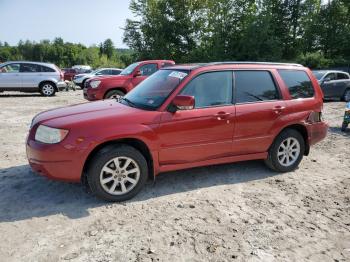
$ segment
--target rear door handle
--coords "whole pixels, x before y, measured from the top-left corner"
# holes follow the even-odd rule
[[[277,114],[281,114],[282,112],[285,108],[284,106],[275,106],[273,109],[273,111]]]

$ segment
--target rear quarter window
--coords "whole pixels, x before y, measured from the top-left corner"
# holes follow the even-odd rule
[[[281,77],[287,86],[290,94],[293,99],[304,98],[310,98],[314,96],[314,89],[311,81],[309,77],[305,71],[297,70],[278,70],[279,73]]]
[[[55,70],[49,67],[45,66],[41,66],[41,72],[57,72]]]

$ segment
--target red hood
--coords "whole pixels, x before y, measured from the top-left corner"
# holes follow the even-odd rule
[[[94,80],[107,81],[111,81],[115,80],[120,81],[124,81],[131,78],[130,77],[129,75],[117,75],[115,76],[100,76],[91,78],[90,81]]]
[[[132,116],[136,115],[141,114],[146,111],[123,105],[119,103],[114,100],[103,100],[105,101],[100,101],[75,105],[49,110],[41,113],[36,116],[33,120],[32,126],[38,123],[45,123],[50,126],[55,127],[62,127],[67,126],[81,122],[87,121],[91,121],[113,117],[114,119],[120,117],[132,119]]]

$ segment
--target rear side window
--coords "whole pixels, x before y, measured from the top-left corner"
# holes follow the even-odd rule
[[[143,76],[147,76],[151,75],[157,71],[158,70],[157,65],[158,64],[148,64],[141,66],[140,70],[142,75]]]
[[[276,100],[279,99],[279,93],[274,82],[270,72],[266,71],[242,71],[234,71],[235,78],[236,103],[250,103],[262,101]]]
[[[20,72],[27,73],[32,73],[41,72],[41,70],[40,65],[34,64],[21,64]]]
[[[349,79],[348,75],[347,75],[343,73],[337,73],[337,78],[338,80],[345,79]]]
[[[280,75],[287,86],[290,94],[293,99],[304,98],[309,98],[314,96],[314,91],[312,83],[306,72],[298,70],[278,70]]]
[[[55,70],[49,67],[43,66],[41,66],[41,72],[55,72]]]

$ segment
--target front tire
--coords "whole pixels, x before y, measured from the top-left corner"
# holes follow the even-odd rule
[[[40,85],[40,92],[43,96],[50,97],[55,95],[56,91],[56,89],[54,85],[50,82],[45,82]]]
[[[297,131],[293,129],[286,129],[279,134],[270,148],[268,154],[268,158],[265,160],[265,164],[271,169],[278,172],[288,172],[292,171],[296,169],[300,163],[303,157],[305,150],[305,142],[303,136]]]
[[[126,95],[125,94],[123,91],[119,90],[112,90],[110,91],[105,95],[105,99],[116,99],[118,100]]]
[[[108,146],[97,153],[91,160],[88,166],[87,175],[87,180],[93,194],[99,198],[109,201],[117,202],[129,200],[133,197],[142,189],[146,182],[148,177],[148,168],[146,159],[144,157],[139,151],[132,147],[127,145],[120,145],[116,146]]]

